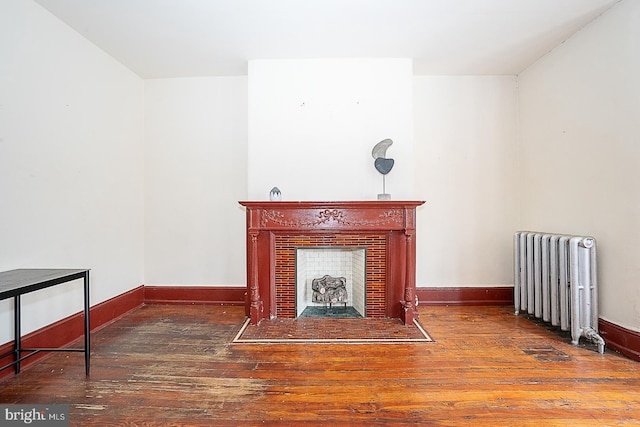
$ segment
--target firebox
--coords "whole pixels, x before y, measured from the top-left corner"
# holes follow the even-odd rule
[[[318,317],[366,317],[366,248],[360,247],[337,246],[315,248],[303,247],[296,248],[296,317],[305,317],[309,316]]]

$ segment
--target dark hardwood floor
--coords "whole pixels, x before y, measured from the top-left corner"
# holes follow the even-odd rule
[[[146,305],[93,334],[91,377],[84,377],[83,354],[57,353],[0,383],[0,403],[69,404],[71,426],[175,426],[338,425],[361,426],[396,425],[445,426],[589,426],[640,425],[640,364],[615,353],[598,354],[592,346],[573,347],[568,337],[522,317],[513,316],[511,307],[419,307],[421,322],[436,342],[403,344],[229,344],[244,320],[243,307],[195,305],[187,306]]]

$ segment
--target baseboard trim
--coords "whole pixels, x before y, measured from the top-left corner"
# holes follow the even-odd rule
[[[600,335],[602,336],[605,341],[607,347],[612,350],[616,351],[633,360],[640,361],[640,332],[633,331],[620,326],[605,320],[599,318],[598,326]]]
[[[416,291],[420,305],[449,305],[464,306],[481,305],[479,306],[513,305],[514,301],[514,289],[511,285],[504,287],[449,287],[427,288],[417,288]]]
[[[244,305],[245,301],[246,287],[234,286],[148,286],[144,286],[144,300],[145,304],[200,304],[223,305]]]
[[[100,303],[91,308],[91,321],[92,331],[98,330],[115,321],[126,314],[140,307],[144,302],[144,286],[142,285],[131,290]]]

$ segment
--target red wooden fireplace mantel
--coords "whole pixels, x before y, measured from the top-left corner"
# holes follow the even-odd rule
[[[264,319],[279,317],[295,317],[287,306],[291,304],[295,275],[292,266],[294,256],[291,247],[310,246],[356,245],[365,246],[371,241],[375,242],[367,258],[367,287],[371,286],[371,293],[366,304],[373,304],[366,317],[382,317],[401,318],[405,324],[412,324],[417,315],[415,304],[415,247],[416,207],[422,205],[425,201],[387,201],[299,202],[241,201],[246,210],[247,254],[247,290],[246,313],[253,325]]]

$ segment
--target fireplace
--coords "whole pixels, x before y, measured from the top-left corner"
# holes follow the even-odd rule
[[[343,202],[240,202],[246,209],[247,231],[247,290],[246,313],[253,325],[267,318],[296,318],[300,313],[298,309],[299,286],[296,259],[301,250],[328,250],[345,251],[351,254],[362,249],[364,268],[362,307],[359,311],[363,317],[384,318],[400,318],[407,324],[411,324],[417,316],[415,305],[415,208],[425,203],[421,201],[349,201]],[[321,278],[325,275],[343,277],[348,274],[330,266],[323,274],[317,273],[311,280]],[[354,307],[355,299],[349,302]]]
[[[366,247],[348,247],[330,246],[328,247],[300,247],[296,249],[295,265],[296,279],[296,317],[366,317]]]

